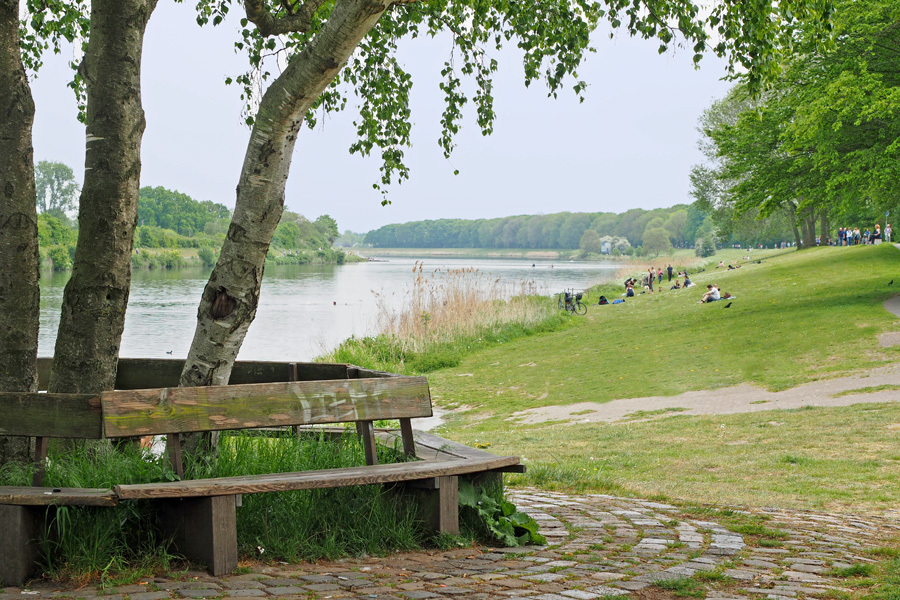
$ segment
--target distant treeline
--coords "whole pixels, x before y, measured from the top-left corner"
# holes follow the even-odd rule
[[[544,215],[524,215],[501,218],[472,220],[450,219],[423,221],[387,225],[366,234],[364,242],[376,247],[467,248],[580,249],[582,237],[587,230],[593,230],[601,237],[625,237],[632,246],[642,246],[644,233],[647,229],[664,228],[668,234],[672,244],[678,247],[688,247],[712,227],[704,213],[690,205],[677,205],[672,207],[651,210],[633,209],[620,214],[610,213],[573,213],[567,212]]]
[[[134,268],[170,268],[184,266],[186,262],[182,253],[177,249],[195,248],[200,261],[208,266],[214,264],[231,222],[231,211],[226,206],[209,201],[198,201],[185,194],[160,187],[142,187],[140,191],[138,207],[138,226],[135,231],[132,261]],[[344,251],[332,247],[338,233],[337,223],[326,214],[312,222],[296,212],[285,211],[274,235],[267,260],[277,263],[344,262]],[[71,220],[63,210],[43,210],[38,217],[40,250],[44,259],[50,259],[55,270],[66,270],[71,268],[77,237],[77,222]],[[146,248],[154,251],[143,252]]]

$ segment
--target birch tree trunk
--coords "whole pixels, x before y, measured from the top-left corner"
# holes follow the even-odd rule
[[[65,290],[50,382],[50,392],[91,393],[113,388],[130,286],[133,237],[137,216],[137,204],[141,166],[140,149],[145,120],[141,102],[140,73],[143,38],[147,24],[157,0],[93,0],[91,10],[91,30],[87,50],[80,70],[85,79],[87,95],[85,175],[79,210],[79,233],[72,274]]]
[[[235,360],[257,309],[266,256],[274,232],[283,211],[285,186],[297,137],[307,110],[337,75],[359,43],[375,24],[390,2],[385,0],[339,0],[322,29],[304,50],[293,57],[284,71],[269,87],[262,99],[247,149],[238,185],[234,216],[218,261],[205,288],[199,305],[197,327],[180,381],[181,386],[223,385],[227,383]]]
[[[39,320],[39,260],[32,138],[32,130],[35,108],[19,47],[19,0],[0,0],[0,391],[37,391],[36,363]],[[30,446],[28,438],[0,436],[0,465],[12,460],[27,460]]]

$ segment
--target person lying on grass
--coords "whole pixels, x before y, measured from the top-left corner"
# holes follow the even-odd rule
[[[681,289],[681,287],[682,287],[680,282],[677,278],[673,286],[671,286],[670,290]]]
[[[704,294],[702,298],[699,302],[700,304],[712,302],[717,301],[721,299],[720,293],[717,285],[713,284],[709,284],[707,287],[708,291]]]

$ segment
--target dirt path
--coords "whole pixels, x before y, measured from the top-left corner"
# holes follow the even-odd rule
[[[659,418],[673,414],[701,415],[747,413],[777,409],[793,409],[805,406],[846,406],[859,403],[900,401],[900,363],[878,368],[861,374],[840,378],[818,381],[779,392],[772,392],[747,384],[713,390],[693,391],[674,396],[660,396],[615,400],[605,403],[580,403],[562,406],[547,406],[514,413],[514,418],[521,423],[533,424],[551,421],[566,421],[570,423],[613,422],[636,417],[646,420],[640,413],[657,412],[652,418]],[[884,333],[879,338],[879,344],[886,347],[900,344],[900,331]],[[900,294],[886,301],[883,308],[900,318]],[[893,386],[893,389],[871,390],[880,386]]]

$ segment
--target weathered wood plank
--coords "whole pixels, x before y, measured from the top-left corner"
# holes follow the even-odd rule
[[[375,465],[378,463],[377,456],[377,448],[373,425],[372,421],[362,421],[357,423],[357,428],[363,445],[366,463],[368,465]]]
[[[55,505],[64,506],[116,506],[118,502],[113,490],[92,488],[59,488],[16,486],[0,486],[0,505],[47,506]]]
[[[43,520],[44,509],[28,506],[14,506],[0,505],[0,574],[0,585],[23,585],[34,574],[39,553],[39,545],[37,541]]]
[[[414,437],[416,444],[422,447],[429,448],[442,453],[452,455],[462,459],[477,460],[495,455],[487,451],[465,445],[458,442],[452,441],[430,433],[418,430],[414,430]]]
[[[115,388],[121,390],[172,387],[177,387],[184,364],[184,359],[149,359],[119,358]],[[265,383],[287,381],[287,362],[238,361],[234,364],[229,384]],[[343,363],[297,363],[297,381],[341,379],[347,378],[348,365]],[[52,359],[48,357],[39,357],[37,363],[39,390],[47,390]],[[371,377],[381,377],[386,375],[378,374]]]
[[[404,451],[407,456],[416,457],[416,450],[415,443],[411,421],[410,419],[399,419],[402,442]]]
[[[100,400],[98,396],[83,394],[11,393],[0,393],[0,435],[9,435],[58,438],[63,437],[98,439],[102,436],[102,421]]]
[[[279,383],[103,392],[101,396],[106,437],[121,437],[262,427],[274,427],[301,424],[319,424],[429,416],[433,413],[426,377],[394,377],[388,378]]]
[[[146,484],[120,485],[113,488],[119,499],[147,499],[173,497],[197,497],[339,487],[404,481],[443,476],[453,476],[501,468],[519,463],[519,456],[492,456],[491,460],[456,460],[440,462],[425,461],[299,472]]]
[[[41,487],[45,474],[45,462],[48,451],[48,438],[44,437],[35,437],[34,470],[32,482],[32,487]]]
[[[233,495],[203,498],[169,499],[160,501],[159,520],[164,537],[171,538],[177,551],[192,561],[198,561],[206,564],[211,575],[218,576],[230,574],[238,565],[235,501]]]

